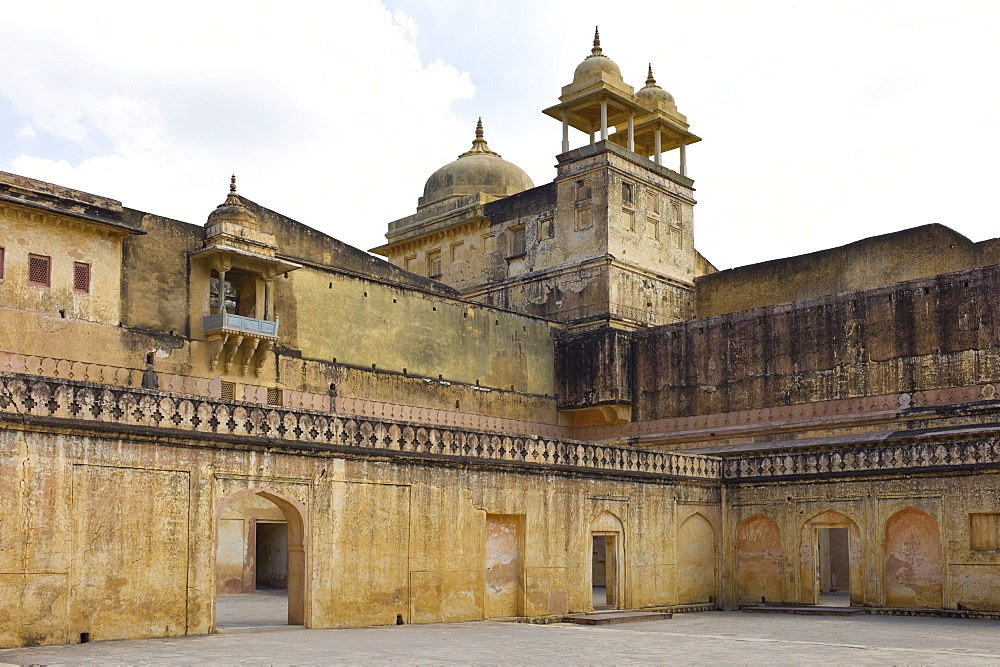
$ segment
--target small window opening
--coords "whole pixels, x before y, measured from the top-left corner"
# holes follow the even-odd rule
[[[59,312],[61,318],[65,319],[66,317],[66,312],[64,309],[60,309]]]
[[[267,405],[278,406],[282,406],[282,390],[278,388],[270,388],[270,386],[267,390]]]
[[[439,374],[438,378],[439,380],[443,380],[443,374]]]
[[[330,282],[328,286],[329,289],[332,289],[332,282]]]
[[[74,262],[73,285],[73,291],[80,293],[89,293],[91,280],[91,265],[87,263]]]
[[[628,204],[634,204],[634,185],[630,183],[624,182],[622,185],[622,197],[623,203]]]
[[[91,633],[89,632],[83,632],[81,633],[80,634],[80,643],[89,643],[91,640]]]
[[[5,249],[2,247],[0,247],[0,280],[4,280],[5,253]]]
[[[149,352],[146,356],[146,364],[151,366],[154,362],[155,353],[153,352]]]
[[[441,257],[441,250],[434,250],[436,251],[429,252],[427,256],[428,277],[433,278],[438,278],[442,276]]]
[[[402,625],[405,623],[401,614],[397,614],[396,617],[396,625]]]
[[[225,400],[235,400],[236,390],[236,384],[232,382],[222,381],[221,384],[221,398]]]
[[[460,401],[456,400],[455,405],[455,410],[460,409]]]
[[[51,265],[51,258],[47,256],[29,254],[28,271],[28,284],[45,287],[50,287]]]
[[[525,228],[521,226],[511,230],[512,234],[510,244],[510,256],[515,257],[524,255],[526,251],[526,243]]]

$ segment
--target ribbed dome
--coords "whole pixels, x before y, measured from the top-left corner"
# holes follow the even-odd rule
[[[206,224],[208,226],[222,222],[231,222],[250,227],[256,228],[258,224],[257,216],[243,205],[239,197],[236,193],[236,180],[233,174],[230,185],[230,191],[225,201],[209,214]]]
[[[603,55],[600,43],[599,33],[595,30],[594,44],[592,49],[592,53],[577,67],[574,73],[574,83],[593,76],[599,76],[603,72],[622,80],[620,68],[613,60]]]
[[[636,99],[642,106],[652,110],[658,108],[661,103],[670,109],[676,110],[675,100],[671,94],[656,84],[650,64],[645,86],[636,93]]]
[[[514,194],[534,187],[530,177],[521,169],[515,165],[502,159],[498,154],[490,150],[483,136],[481,119],[477,126],[476,137],[471,150],[459,156],[457,160],[442,167],[433,173],[426,182],[420,204],[425,205],[455,196],[460,196],[482,192],[488,194],[505,196]]]

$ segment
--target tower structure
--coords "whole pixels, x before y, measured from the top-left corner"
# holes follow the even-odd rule
[[[567,322],[573,330],[605,326],[632,330],[691,318],[694,277],[716,270],[694,249],[693,182],[685,173],[683,156],[679,172],[662,166],[661,154],[699,141],[667,91],[657,85],[650,67],[646,84],[638,93],[624,81],[619,66],[604,54],[596,31],[591,52],[575,69],[572,82],[562,88],[558,104],[543,111],[562,122],[562,152],[558,155],[556,180],[534,188],[525,173],[487,148],[480,124],[473,148],[429,177],[415,215],[390,223],[386,245],[373,250],[406,269],[446,282],[474,301]],[[584,132],[590,140],[582,147],[570,149],[570,128]]]

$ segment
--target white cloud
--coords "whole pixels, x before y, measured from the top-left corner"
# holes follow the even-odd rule
[[[200,223],[226,193],[229,173],[238,173],[241,194],[361,246],[378,244],[386,221],[409,213],[415,198],[413,185],[439,165],[433,150],[443,137],[465,135],[450,106],[476,92],[469,75],[443,62],[423,63],[414,42],[417,25],[402,12],[392,13],[376,2],[290,4],[230,2],[189,4],[147,18],[145,3],[78,3],[20,5],[0,30],[0,55],[16,75],[0,79],[0,91],[36,131],[52,140],[95,146],[89,157],[73,164],[43,153],[21,155],[10,163],[13,171],[120,199],[127,205]]]
[[[36,137],[37,133],[31,125],[26,123],[15,133],[15,138],[27,138]]]

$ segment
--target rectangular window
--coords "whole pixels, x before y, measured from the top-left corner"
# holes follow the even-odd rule
[[[461,260],[462,250],[464,243],[463,241],[459,241],[451,244],[450,249],[451,256],[450,258],[453,263]]]
[[[236,396],[236,384],[232,382],[221,381],[221,398],[225,400],[235,400]]]
[[[554,218],[550,216],[538,221],[538,231],[537,235],[539,240],[545,240],[554,238]]]
[[[672,204],[672,209],[673,219],[676,224],[681,224],[682,220],[682,210],[680,204],[676,202]]]
[[[969,513],[970,527],[970,548],[974,550],[1000,550],[1000,513]]]
[[[591,207],[576,209],[576,229],[579,230],[585,229],[591,227],[592,223]]]
[[[436,250],[428,252],[427,256],[428,276],[432,278],[437,278],[442,275],[441,258],[441,250]]]
[[[404,257],[404,269],[411,272],[415,270],[416,266],[416,255],[412,255]]]
[[[483,238],[483,254],[493,254],[496,250],[496,234],[486,234]]]
[[[630,183],[624,182],[622,184],[622,199],[624,204],[634,204],[634,185]]]
[[[28,284],[46,287],[50,287],[51,269],[51,257],[29,254],[28,263]]]
[[[73,291],[80,293],[89,293],[91,285],[91,265],[87,263],[74,262],[73,285]]]
[[[526,251],[525,230],[524,226],[519,226],[519,227],[511,229],[510,246],[510,257],[516,257],[524,255]]]
[[[625,228],[631,231],[635,231],[635,215],[633,211],[629,210],[623,210],[623,223]]]
[[[282,406],[282,390],[278,388],[267,388],[267,405],[278,406]]]
[[[589,186],[589,181],[585,179],[586,180],[579,180],[575,182],[575,201],[583,201],[591,198],[591,189]]]

